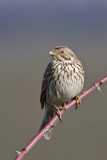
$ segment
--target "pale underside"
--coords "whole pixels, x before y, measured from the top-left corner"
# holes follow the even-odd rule
[[[75,65],[74,63],[66,65],[67,64],[61,63],[57,63],[56,61],[50,62],[53,64],[48,67],[53,67],[54,64],[54,70],[52,74],[52,78],[50,79],[49,83],[45,89],[45,99],[44,104],[47,106],[60,106],[64,104],[64,103],[68,103],[71,99],[80,93],[83,87],[84,81],[84,75],[83,77],[84,72],[81,64],[79,63],[81,62],[75,62]],[[48,83],[46,79],[44,78],[46,78],[44,75],[43,83]],[[52,68],[49,69],[52,70]]]

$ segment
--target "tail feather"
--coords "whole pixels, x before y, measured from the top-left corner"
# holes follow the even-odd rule
[[[46,109],[44,117],[39,131],[44,128],[44,127],[52,118],[55,114],[55,111],[52,109]],[[52,138],[53,128],[52,128],[47,131],[46,132],[44,135],[44,137],[46,140],[50,140],[51,136]]]

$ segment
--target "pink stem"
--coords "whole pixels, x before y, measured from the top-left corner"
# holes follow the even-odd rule
[[[22,160],[25,156],[32,148],[43,136],[46,130],[51,129],[49,128],[54,127],[55,124],[58,119],[58,117],[56,114],[45,127],[31,139],[31,141],[27,144],[25,148],[21,150],[20,154],[14,159],[17,160]],[[92,86],[85,91],[81,94],[80,93],[79,97],[81,100],[85,98],[85,97],[96,89],[98,89],[99,86],[106,82],[107,82],[107,76],[104,77],[100,80],[97,82]],[[63,113],[65,112],[76,104],[76,100],[75,99],[73,100],[69,103],[66,105],[65,106],[66,110],[61,111],[61,115],[65,114]]]

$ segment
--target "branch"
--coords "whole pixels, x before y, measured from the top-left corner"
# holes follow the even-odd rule
[[[18,156],[14,159],[17,160],[22,160],[26,155],[33,147],[39,140],[43,137],[44,133],[52,127],[54,127],[56,122],[57,122],[58,118],[58,117],[56,114],[50,121],[38,134],[33,137],[31,141],[27,144],[25,148],[20,151],[22,152],[16,151],[18,154]],[[105,84],[103,83],[107,82],[107,76],[104,77],[89,88],[83,92],[83,93],[79,95],[79,98],[82,100],[83,99],[89,94],[95,90],[98,89],[100,90],[100,85]],[[72,101],[65,105],[66,110],[61,111],[61,115],[65,114],[63,113],[65,112],[75,105],[76,104],[76,100],[74,98]]]

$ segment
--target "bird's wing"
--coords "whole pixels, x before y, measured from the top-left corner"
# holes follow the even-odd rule
[[[41,108],[43,109],[46,102],[46,93],[49,86],[50,80],[51,82],[52,74],[53,70],[52,63],[49,63],[49,64],[46,69],[43,77],[41,90],[41,94],[40,98]]]

